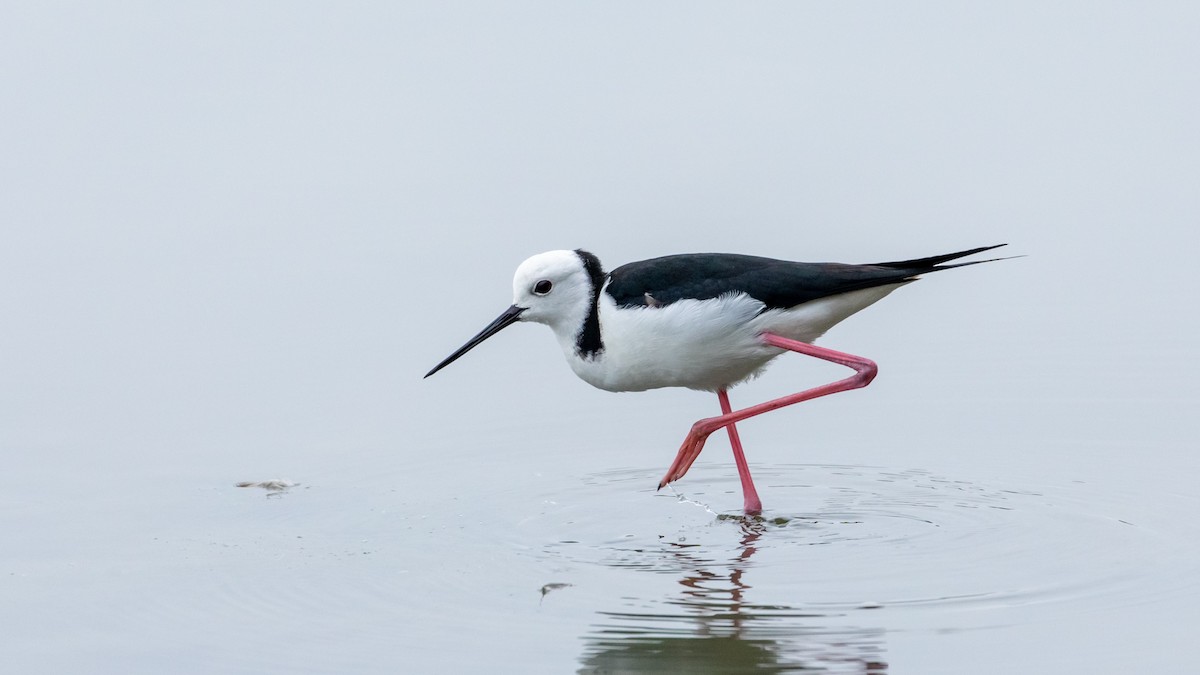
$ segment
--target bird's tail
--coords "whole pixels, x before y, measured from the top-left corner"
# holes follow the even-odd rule
[[[917,269],[927,271],[935,271],[1007,259],[1010,258],[995,258],[983,260],[965,262],[948,265],[942,264],[947,262],[1007,245],[1008,244],[1000,244],[971,249],[958,252],[910,260],[876,263],[874,264],[878,266],[904,270]]]

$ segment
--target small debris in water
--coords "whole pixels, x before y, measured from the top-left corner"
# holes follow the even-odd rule
[[[276,492],[282,491],[300,484],[287,479],[270,479],[262,481],[249,481],[236,483],[235,486],[241,488],[259,487],[269,491]]]
[[[541,604],[541,600],[551,591],[559,590],[573,586],[573,584],[560,582],[555,582],[546,584],[540,588],[541,599],[539,600],[539,604]]]

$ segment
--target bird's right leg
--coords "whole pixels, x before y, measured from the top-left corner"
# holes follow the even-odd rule
[[[847,366],[855,370],[855,374],[847,378],[716,417],[699,420],[694,424],[667,473],[659,484],[660,488],[683,477],[700,453],[708,436],[716,430],[757,415],[822,396],[867,386],[874,378],[877,372],[876,364],[868,359],[763,332],[759,338],[766,344]]]

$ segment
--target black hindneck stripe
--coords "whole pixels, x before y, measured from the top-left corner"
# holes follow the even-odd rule
[[[576,349],[580,356],[587,358],[593,357],[604,349],[600,328],[598,301],[605,279],[605,275],[597,257],[589,252],[580,249],[575,251],[580,258],[590,279],[592,287],[592,294],[589,312],[577,337]]]

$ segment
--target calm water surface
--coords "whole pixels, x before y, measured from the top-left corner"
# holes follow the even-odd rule
[[[1200,533],[1195,492],[1115,490],[1080,479],[1032,480],[960,475],[896,466],[760,463],[754,468],[769,508],[761,519],[739,516],[740,490],[722,444],[674,490],[652,490],[663,467],[644,465],[581,473],[512,469],[530,457],[509,454],[484,461],[446,449],[435,463],[379,469],[361,461],[312,464],[295,487],[276,492],[233,486],[234,480],[197,466],[191,474],[67,468],[5,476],[4,529],[12,543],[6,556],[4,629],[8,663],[20,672],[147,671],[200,672],[654,672],[964,672],[1107,672],[1175,659],[1170,646],[1195,625],[1200,595]],[[426,480],[446,465],[467,467],[449,487]]]

